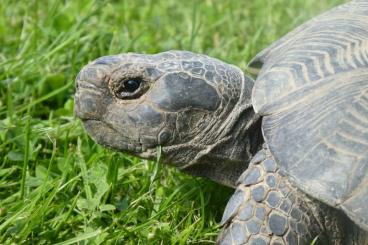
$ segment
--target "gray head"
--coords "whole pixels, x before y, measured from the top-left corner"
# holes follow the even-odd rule
[[[154,55],[136,54],[132,53],[101,57],[85,66],[77,76],[77,89],[75,97],[75,113],[82,120],[87,131],[96,142],[105,146],[134,155],[150,159],[156,158],[158,146],[161,146],[162,160],[194,175],[205,176],[227,185],[233,185],[234,181],[247,166],[247,162],[261,144],[260,129],[259,123],[250,103],[251,90],[254,82],[245,76],[239,68],[210,57],[183,51],[170,51]]]

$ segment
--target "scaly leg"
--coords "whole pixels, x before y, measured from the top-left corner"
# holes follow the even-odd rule
[[[299,244],[310,244],[318,236],[318,244],[345,244],[343,240],[343,219],[337,210],[330,208],[318,201],[314,200],[292,186],[289,182],[286,176],[282,174],[270,153],[267,149],[263,149],[254,156],[249,167],[238,180],[238,187],[228,203],[223,216],[222,223],[224,227],[218,239],[219,244],[252,244],[256,245],[281,244],[286,244],[290,245]]]

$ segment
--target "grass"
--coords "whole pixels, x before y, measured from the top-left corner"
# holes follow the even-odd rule
[[[218,223],[232,190],[200,178],[195,179],[160,164],[141,160],[105,149],[93,142],[85,133],[80,122],[73,117],[74,78],[81,67],[89,61],[103,55],[132,51],[136,52],[153,53],[171,49],[184,49],[207,54],[237,65],[244,69],[251,57],[285,33],[312,16],[342,2],[342,0],[252,0],[243,1],[233,0],[177,1],[173,0],[101,1],[86,0],[74,1],[24,1],[2,0],[0,7],[0,244],[159,244],[214,243],[219,229]]]

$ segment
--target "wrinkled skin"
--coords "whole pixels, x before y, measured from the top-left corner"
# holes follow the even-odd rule
[[[240,69],[213,58],[184,51],[170,51],[154,55],[134,54],[125,54],[102,57],[85,66],[77,76],[77,91],[75,97],[75,113],[83,122],[88,133],[100,144],[123,152],[150,159],[156,158],[158,146],[161,146],[163,161],[194,175],[208,177],[220,183],[230,186],[234,186],[235,181],[246,168],[249,160],[261,145],[262,141],[259,118],[255,114],[250,103],[251,90],[254,82],[245,76]]]

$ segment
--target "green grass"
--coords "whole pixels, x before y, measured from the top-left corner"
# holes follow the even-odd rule
[[[81,67],[89,61],[103,55],[132,51],[136,52],[153,53],[171,49],[184,49],[207,54],[237,65],[244,69],[251,57],[285,33],[312,16],[342,2],[342,0],[262,0],[226,1],[222,0],[188,1],[165,0],[159,1],[142,0],[132,1],[94,1],[90,0],[70,1],[51,0],[47,1],[25,1],[2,0],[0,7],[0,244],[160,244],[213,243],[219,230],[218,223],[227,200],[233,191],[204,179],[188,177],[174,169],[152,162],[144,161],[104,149],[89,138],[80,123],[73,115],[74,78]]]

